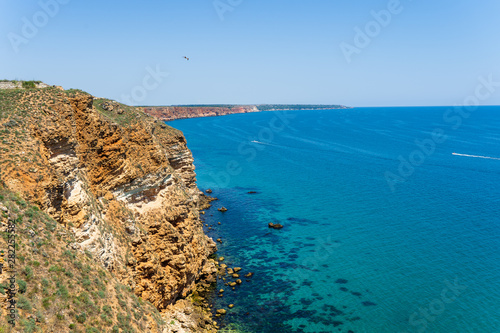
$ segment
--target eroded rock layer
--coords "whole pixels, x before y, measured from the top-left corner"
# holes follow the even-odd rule
[[[87,250],[104,266],[132,288],[138,296],[149,301],[162,311],[190,293],[198,282],[214,279],[215,263],[207,257],[216,250],[215,243],[203,233],[199,214],[201,193],[197,188],[192,156],[182,133],[145,114],[141,110],[116,103],[111,108],[106,100],[95,100],[91,95],[78,91],[64,91],[50,87],[49,88],[18,91],[14,96],[11,107],[0,117],[0,128],[8,128],[12,136],[2,141],[1,180],[12,190],[20,193],[28,200],[35,203],[75,235],[75,242],[69,245],[74,249]]]
[[[224,115],[254,112],[259,112],[256,106],[247,105],[249,106],[219,106],[221,107],[213,106],[187,106],[143,107],[144,112],[166,121],[177,119],[220,116]]]

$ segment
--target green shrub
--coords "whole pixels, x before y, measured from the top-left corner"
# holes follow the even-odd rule
[[[38,322],[42,322],[43,324],[44,320],[44,317],[41,311],[37,311],[36,316],[36,318]]]
[[[78,323],[84,323],[86,321],[87,317],[86,313],[84,312],[83,311],[80,315],[76,315],[76,319]]]
[[[87,305],[88,304],[90,303],[90,298],[88,293],[87,292],[83,292],[78,296],[78,300]]]
[[[103,312],[100,316],[101,320],[105,322],[107,325],[111,325],[112,324],[112,320],[104,313]]]
[[[61,296],[63,299],[67,299],[69,296],[69,292],[65,285],[63,284],[59,284],[58,282],[58,286],[57,295]]]
[[[76,258],[76,255],[70,251],[69,250],[65,250],[63,254],[65,256],[71,259],[72,260]]]
[[[109,315],[111,314],[111,307],[109,305],[105,305],[105,307],[104,305],[102,309],[103,311],[103,312]]]
[[[83,278],[82,282],[82,286],[86,289],[88,290],[90,288],[91,284],[91,281],[90,280],[87,276]]]
[[[117,314],[117,319],[119,327],[124,330],[130,329],[131,328],[129,324],[130,320],[131,320],[131,316],[120,313]]]
[[[22,87],[26,89],[32,89],[36,88],[36,86],[35,81],[23,81],[22,83]]]
[[[21,320],[21,324],[24,328],[24,332],[27,333],[31,333],[35,332],[36,328],[36,324],[34,319],[24,320],[25,319]]]
[[[18,280],[17,282],[19,287],[19,293],[24,294],[26,292],[27,288],[27,284],[26,282],[22,280]]]
[[[60,267],[56,265],[54,265],[49,268],[49,272],[60,272],[64,271],[64,268]]]
[[[50,307],[52,299],[50,298],[52,297],[47,297],[42,300],[42,306],[46,309],[48,309]]]
[[[17,303],[17,307],[20,309],[27,310],[25,311],[30,311],[32,310],[32,306],[30,302],[25,296],[21,295],[20,295]]]
[[[33,276],[33,271],[31,267],[27,266],[26,266],[23,271],[23,274],[27,277],[25,278],[29,281]]]
[[[5,290],[10,288],[9,287],[9,286],[7,282],[3,282],[5,283],[0,284],[0,293],[5,294]]]

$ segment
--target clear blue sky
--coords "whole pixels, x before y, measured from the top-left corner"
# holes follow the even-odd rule
[[[212,0],[167,0],[125,1],[65,0],[53,17],[43,14],[40,2],[28,0],[18,1],[0,0],[0,78],[15,79],[35,79],[69,88],[79,88],[98,96],[121,100],[135,90],[134,105],[155,105],[221,103],[247,104],[260,103],[298,103],[341,104],[357,106],[426,105],[457,105],[474,92],[479,83],[478,77],[491,75],[500,83],[500,1],[496,0],[400,0],[399,13],[391,15],[391,22],[374,31],[370,44],[359,48],[348,63],[340,47],[342,42],[355,46],[355,26],[364,31],[367,23],[374,20],[371,11],[387,10],[389,1],[303,0],[220,0],[231,9],[222,13],[224,20],[220,18]],[[143,97],[140,93],[148,67],[170,73],[157,87],[151,79],[146,82],[149,89]],[[500,86],[491,97],[480,102],[484,104],[500,104]],[[37,33],[23,31],[24,19],[39,26]]]

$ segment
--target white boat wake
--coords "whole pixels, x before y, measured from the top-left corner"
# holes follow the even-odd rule
[[[264,145],[273,146],[277,146],[269,143],[267,143],[254,140],[250,142],[255,143],[256,143]]]
[[[500,158],[484,156],[470,155],[466,154],[452,153],[452,155],[459,156],[467,157],[478,158],[487,159],[500,160]]]

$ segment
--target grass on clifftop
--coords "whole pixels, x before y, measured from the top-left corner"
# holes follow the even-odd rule
[[[174,135],[181,132],[167,125],[162,121],[143,112],[141,108],[126,105],[112,100],[100,98],[95,98],[93,101],[93,105],[99,113],[107,119],[123,127],[130,127],[139,124],[155,127],[158,132],[162,132],[166,135]],[[114,105],[114,110],[105,109],[103,106],[104,103],[109,103]]]
[[[143,112],[139,111],[134,107],[125,105],[120,103],[111,101],[107,99],[96,98],[93,102],[95,108],[103,115],[114,122],[122,126],[129,126],[146,119],[147,115]],[[110,102],[119,106],[118,108],[122,114],[120,114],[116,111],[107,110],[103,108],[103,103]]]

